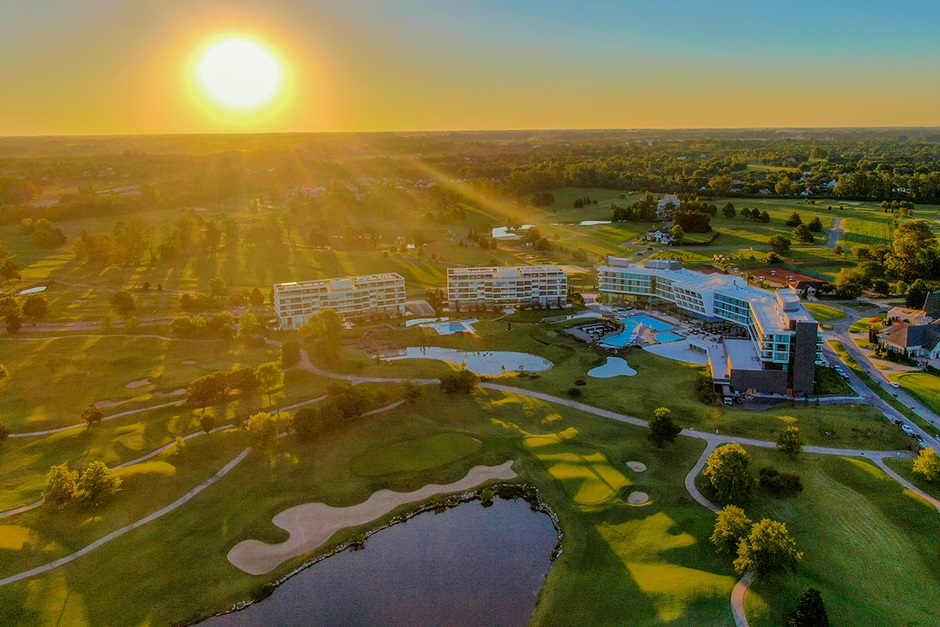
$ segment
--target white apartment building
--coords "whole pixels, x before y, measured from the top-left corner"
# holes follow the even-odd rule
[[[795,371],[790,377],[791,388],[807,389],[806,375],[814,379],[814,365],[823,363],[822,342],[815,319],[801,304],[797,293],[789,287],[775,292],[750,286],[743,278],[731,275],[703,273],[682,268],[681,262],[669,260],[650,260],[641,267],[632,265],[624,258],[609,257],[607,265],[598,268],[599,292],[611,297],[626,296],[662,300],[704,320],[724,320],[747,328],[753,347],[753,360],[763,370]],[[743,357],[739,347],[735,353]]]
[[[346,318],[405,315],[405,279],[397,273],[388,273],[298,282],[274,284],[274,305],[281,329],[296,329],[303,325],[309,317],[329,308]]]
[[[466,310],[472,307],[485,307],[489,308],[533,305],[537,306],[560,307],[566,303],[568,290],[567,275],[563,269],[557,266],[516,266],[508,267],[449,268],[447,278],[447,296],[449,307],[456,311]]]

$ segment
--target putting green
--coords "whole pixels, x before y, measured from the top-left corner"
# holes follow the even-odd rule
[[[359,455],[352,460],[351,465],[352,471],[361,476],[376,476],[400,472],[425,470],[447,464],[467,456],[477,451],[482,445],[478,439],[459,433],[450,432],[437,434],[419,439],[406,441],[371,449]]]

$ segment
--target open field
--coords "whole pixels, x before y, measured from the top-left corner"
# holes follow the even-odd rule
[[[224,559],[229,548],[246,537],[278,542],[285,535],[269,523],[274,513],[303,502],[318,501],[338,506],[360,502],[377,489],[411,490],[430,481],[444,483],[460,478],[471,466],[514,459],[521,478],[539,487],[560,518],[565,532],[564,551],[547,578],[534,623],[606,622],[624,614],[636,617],[636,625],[673,621],[726,625],[731,621],[726,602],[734,579],[729,567],[712,555],[706,543],[711,515],[689,498],[681,480],[701,451],[701,444],[684,438],[672,450],[651,450],[642,429],[614,423],[511,394],[484,391],[471,397],[446,399],[452,410],[442,416],[439,393],[429,390],[418,404],[362,420],[328,441],[302,447],[291,438],[284,441],[273,469],[268,470],[261,459],[251,456],[223,480],[180,509],[46,575],[0,588],[0,623],[14,617],[39,624],[56,617],[73,625],[115,623],[114,604],[121,604],[120,624],[178,622],[250,597],[262,579],[242,574]],[[420,441],[440,433],[470,434],[483,444],[477,452],[435,468],[365,478],[353,471],[351,460],[388,442]],[[210,469],[244,444],[236,432],[212,436],[218,456],[207,457],[199,446],[187,450],[182,459],[166,458],[176,474],[139,475],[133,487],[149,491],[146,505],[126,491],[99,516],[106,521],[161,504],[190,471],[184,465],[198,461]],[[28,554],[35,557],[65,544],[62,527],[40,524],[37,513],[5,520],[34,539]],[[651,503],[643,507],[624,507],[625,492],[639,489],[651,494]],[[148,564],[148,585],[129,590],[119,583],[133,577],[142,563]],[[14,572],[31,559],[19,551],[7,549],[4,562]],[[323,548],[324,552],[358,532],[354,528],[338,533]],[[272,573],[271,579],[296,567],[304,558],[296,558]],[[628,460],[642,461],[649,469],[637,474],[625,465]],[[53,517],[62,524],[76,515],[67,510]],[[218,448],[219,438],[231,442]]]
[[[933,411],[940,412],[940,377],[926,373],[913,372],[902,374],[896,378],[901,387]]]
[[[815,318],[819,322],[829,322],[841,320],[846,318],[846,314],[839,309],[828,305],[817,303],[805,303],[804,306]]]
[[[791,574],[780,574],[759,578],[746,597],[748,619],[754,627],[780,625],[806,588],[813,587],[821,591],[832,625],[871,625],[930,624],[934,619],[937,596],[940,592],[940,574],[935,567],[935,557],[940,548],[940,517],[933,506],[903,488],[870,462],[856,459],[802,455],[794,461],[774,451],[749,449],[755,467],[771,465],[779,470],[799,473],[805,490],[792,499],[775,499],[760,495],[748,512],[752,520],[768,517],[785,522],[805,555],[804,562]]]
[[[812,443],[820,445],[880,449],[905,448],[907,441],[896,428],[875,409],[864,405],[816,405],[810,402],[786,402],[761,410],[747,410],[701,404],[693,389],[703,372],[702,368],[678,362],[637,349],[627,349],[623,356],[638,372],[638,376],[597,379],[585,375],[589,370],[604,363],[604,356],[561,332],[564,326],[514,322],[510,331],[505,321],[483,321],[474,325],[478,332],[474,335],[462,334],[443,336],[427,329],[374,330],[369,337],[402,346],[437,346],[474,351],[498,349],[540,355],[555,364],[549,371],[506,376],[505,384],[562,396],[572,387],[580,388],[579,401],[603,408],[645,418],[662,405],[673,410],[675,419],[684,426],[703,431],[773,440],[779,431],[791,424],[798,424]],[[327,367],[363,376],[398,377],[435,377],[453,368],[445,363],[424,359],[385,362],[371,359],[360,350],[346,350],[346,363]],[[585,386],[575,386],[578,379],[585,380]]]
[[[240,343],[226,343],[219,341],[187,341],[118,335],[93,337],[77,336],[29,341],[0,340],[0,363],[5,364],[10,372],[9,378],[1,383],[4,399],[0,413],[0,420],[12,431],[36,431],[79,423],[82,410],[89,404],[104,401],[122,403],[113,407],[100,406],[106,415],[142,406],[182,399],[186,396],[165,396],[187,386],[192,380],[218,370],[228,370],[235,366],[255,366],[278,358],[278,350],[269,346],[253,347]]]

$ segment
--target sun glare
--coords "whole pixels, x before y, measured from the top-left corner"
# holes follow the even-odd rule
[[[265,47],[254,41],[242,38],[228,38],[211,45],[202,55],[196,66],[196,78],[202,89],[217,103],[226,107],[245,110],[256,109],[272,102],[281,89],[283,71],[275,56]]]

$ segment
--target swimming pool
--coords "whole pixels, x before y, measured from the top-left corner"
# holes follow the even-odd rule
[[[423,328],[431,328],[441,335],[449,335],[457,333],[475,333],[475,329],[472,325],[479,321],[474,319],[473,320],[453,321],[444,321],[420,324],[419,326]]]
[[[632,321],[634,328],[638,323],[657,331],[666,331],[673,328],[671,325],[660,320],[644,315],[636,315],[631,317],[621,318],[620,322],[628,325]]]
[[[641,325],[654,331],[656,340],[661,343],[665,343],[685,339],[681,335],[671,332],[672,326],[660,320],[644,315],[637,315],[618,319],[624,326],[624,330],[617,335],[604,338],[600,343],[601,345],[614,348],[622,348],[635,339],[637,327]]]
[[[684,339],[684,337],[675,333],[671,332],[663,332],[655,334],[656,339],[661,343],[671,342]]]

